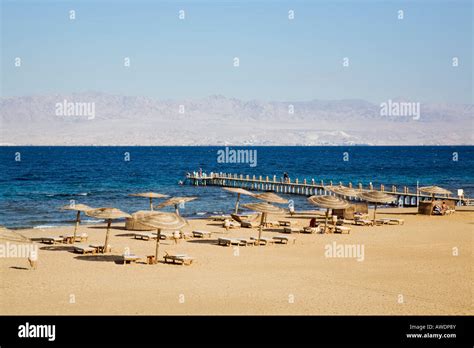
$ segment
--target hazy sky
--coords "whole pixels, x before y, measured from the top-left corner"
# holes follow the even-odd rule
[[[2,77],[2,96],[27,95],[95,91],[128,95],[141,95],[159,98],[195,98],[216,94],[245,99],[288,100],[333,99],[363,99],[378,102],[397,97],[406,97],[419,101],[472,103],[473,10],[471,1],[200,1],[2,1]],[[69,10],[76,10],[76,20],[69,20]],[[459,67],[452,67],[452,57],[459,57]],[[288,20],[288,10],[295,10],[295,19]],[[233,66],[233,57],[241,59],[239,68]],[[130,68],[123,67],[125,57],[130,57]],[[22,59],[21,67],[15,67],[15,56]],[[404,10],[404,20],[398,20],[398,10]],[[349,67],[343,67],[343,57],[349,57]],[[178,18],[180,9],[185,11],[185,21]]]

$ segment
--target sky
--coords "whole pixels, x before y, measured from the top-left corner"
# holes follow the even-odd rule
[[[113,94],[145,96],[162,99],[200,98],[216,94],[247,100],[254,99],[288,101],[299,101],[317,99],[362,99],[378,103],[399,97],[421,102],[473,103],[473,36],[472,32],[473,8],[471,0],[393,1],[262,1],[145,1],[141,0],[111,1],[1,1],[1,96],[41,95],[75,93],[94,91]],[[130,67],[123,66],[125,57],[130,57]],[[185,10],[185,20],[179,19],[179,10]],[[21,67],[15,67],[16,57],[21,57]],[[458,57],[458,67],[452,67],[453,57]],[[239,57],[240,66],[234,67],[234,57]],[[344,57],[349,58],[349,66],[343,67]],[[74,10],[76,19],[70,20],[70,10]],[[290,9],[294,11],[294,20],[288,18]],[[403,11],[403,19],[399,19],[399,9]]]

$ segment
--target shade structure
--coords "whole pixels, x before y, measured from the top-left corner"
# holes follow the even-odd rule
[[[422,187],[418,188],[418,191],[428,193],[432,195],[432,197],[433,199],[435,194],[447,195],[452,193],[452,192],[446,189],[442,188],[438,186],[424,186],[426,187]]]
[[[163,202],[155,207],[160,208],[162,208],[168,206],[174,206],[175,208],[175,212],[179,217],[179,205],[197,199],[197,197],[173,197]]]
[[[240,201],[240,197],[243,193],[243,195],[256,196],[253,193],[242,188],[224,187],[223,189],[230,192],[235,193],[237,193],[237,199],[235,205],[234,213],[237,214],[238,214],[239,203]]]
[[[32,243],[31,239],[15,231],[9,229],[3,226],[0,226],[0,240],[1,240],[24,243]]]
[[[130,194],[130,196],[141,197],[149,198],[150,204],[150,210],[153,211],[153,198],[166,198],[170,196],[163,194],[152,192],[141,192],[143,193],[138,193]]]
[[[71,204],[61,207],[61,211],[62,210],[76,211],[76,218],[74,230],[72,243],[75,243],[76,239],[77,230],[81,221],[80,216],[81,212],[86,212],[90,210],[95,209],[83,204]]]
[[[325,221],[325,231],[327,230],[329,211],[331,209],[344,209],[348,207],[349,203],[345,200],[335,196],[327,195],[323,195],[319,196],[315,195],[308,198],[309,202],[314,205],[322,208],[326,208]]]
[[[280,214],[285,213],[285,210],[279,207],[270,204],[266,202],[257,202],[259,203],[254,203],[244,204],[243,207],[247,208],[247,209],[259,212],[263,213],[262,214],[261,221],[259,227],[259,232],[257,241],[257,245],[260,245],[260,241],[264,223],[267,214]]]
[[[330,191],[340,196],[349,197],[358,197],[358,194],[361,192],[357,190],[349,187],[343,186],[328,186],[324,188],[328,191]]]
[[[104,254],[107,250],[109,235],[110,228],[112,220],[123,218],[131,217],[132,216],[116,208],[110,208],[106,207],[104,208],[99,208],[87,211],[86,210],[86,215],[99,219],[103,219],[107,221],[107,228],[105,242],[102,251]]]
[[[267,192],[263,193],[254,195],[254,197],[263,201],[270,203],[274,203],[283,204],[288,203],[288,200],[285,199],[274,193],[270,192]]]
[[[368,192],[363,192],[359,193],[359,198],[366,201],[370,203],[374,203],[374,213],[373,226],[375,226],[376,216],[377,205],[378,203],[385,204],[394,202],[394,201],[398,199],[394,196],[380,191],[366,191]]]
[[[156,211],[143,217],[138,220],[140,224],[151,227],[157,229],[157,237],[155,253],[155,263],[159,262],[158,261],[158,255],[161,229],[173,230],[180,229],[187,225],[187,221],[175,213],[161,212]]]

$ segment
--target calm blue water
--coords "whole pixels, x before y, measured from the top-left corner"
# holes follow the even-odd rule
[[[253,168],[246,164],[227,164],[217,163],[217,151],[223,147],[0,147],[0,224],[12,228],[68,224],[74,217],[74,212],[65,212],[57,209],[73,200],[95,207],[116,207],[130,213],[139,210],[148,209],[148,200],[140,197],[128,197],[129,193],[151,191],[184,196],[188,195],[199,196],[198,200],[186,204],[182,215],[190,217],[200,216],[204,213],[230,212],[234,204],[235,196],[216,187],[179,186],[178,181],[184,179],[185,174],[201,168],[206,172],[220,172],[280,176],[287,170],[291,178],[310,179],[338,182],[367,183],[416,187],[416,181],[422,186],[435,184],[453,190],[463,188],[467,196],[474,197],[474,146],[454,146],[450,147],[253,147],[257,152],[257,166]],[[295,202],[296,209],[310,209],[303,197],[291,197]],[[124,161],[124,152],[130,152],[130,161]],[[343,152],[348,152],[350,161],[343,161]],[[458,161],[453,161],[453,152],[458,152]],[[21,161],[15,161],[16,152],[21,155]]]

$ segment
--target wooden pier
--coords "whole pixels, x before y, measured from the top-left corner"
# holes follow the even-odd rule
[[[318,182],[314,179],[308,180],[291,179],[277,178],[276,174],[274,177],[237,174],[221,173],[212,173],[209,175],[197,173],[187,174],[184,184],[189,184],[197,186],[210,186],[233,187],[243,188],[250,191],[258,191],[307,196],[318,195],[334,195],[334,193],[328,190],[328,187],[343,185],[342,181],[335,184],[331,181],[327,184],[321,180]],[[397,200],[393,204],[394,206],[407,207],[412,207],[417,206],[419,201],[431,200],[432,196],[428,194],[423,194],[406,186],[401,187],[401,191],[395,184],[388,187],[382,184],[377,188],[370,184],[365,187],[360,182],[355,186],[350,182],[344,185],[359,190],[362,192],[376,190],[397,196]],[[457,205],[473,205],[474,201],[466,197],[457,197],[450,195],[436,196],[434,197],[444,200],[454,200]],[[347,200],[358,201],[358,198],[345,197]]]

